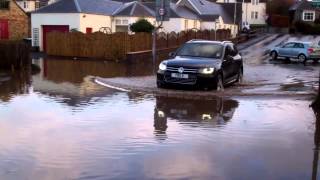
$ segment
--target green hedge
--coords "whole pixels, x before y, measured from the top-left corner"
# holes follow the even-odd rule
[[[318,35],[320,35],[320,24],[312,24],[301,21],[297,21],[295,24],[295,28],[297,32],[299,32],[303,34]]]

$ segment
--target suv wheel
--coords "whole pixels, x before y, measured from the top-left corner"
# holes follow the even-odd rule
[[[300,54],[298,57],[298,60],[301,62],[306,63],[307,59],[305,55],[304,54]]]
[[[272,51],[271,54],[272,60],[277,60],[278,55],[276,51]]]
[[[217,91],[224,91],[224,88],[222,76],[223,75],[219,74],[215,83],[215,85],[214,89]]]

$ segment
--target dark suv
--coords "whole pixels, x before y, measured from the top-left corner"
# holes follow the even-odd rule
[[[157,74],[157,86],[160,88],[164,88],[170,85],[177,85],[194,86],[207,89],[223,90],[225,85],[232,83],[241,81],[243,76],[243,63],[242,58],[234,44],[228,41],[221,42],[217,41],[195,40],[191,40],[185,44],[175,52],[169,54],[171,59],[161,62]]]

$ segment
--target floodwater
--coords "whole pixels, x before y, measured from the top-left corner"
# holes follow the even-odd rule
[[[18,72],[12,75],[0,72],[0,179],[151,179],[306,179],[310,179],[318,174],[319,126],[315,114],[310,107],[310,99],[300,98],[245,98],[205,100],[193,100],[159,97],[123,92],[104,88],[91,82],[91,76],[111,77],[118,76],[142,76],[152,72],[142,72],[136,65],[124,66],[115,63],[66,60],[51,60],[33,61],[41,66],[42,70],[39,74],[32,75]]]

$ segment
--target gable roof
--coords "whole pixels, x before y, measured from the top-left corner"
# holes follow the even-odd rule
[[[114,12],[121,7],[122,3],[108,0],[60,0],[56,2],[33,12],[34,13],[82,13],[95,14],[106,15],[110,15]]]
[[[221,16],[224,22],[228,24],[233,24],[234,20],[233,19],[233,14],[228,13],[222,4],[212,2],[205,0],[179,0],[177,3],[177,5],[182,4],[187,2],[194,7],[192,8],[196,10],[197,10],[198,14],[201,19],[202,16],[202,20],[207,21],[213,21],[214,18],[218,16]]]
[[[135,1],[124,4],[120,9],[119,9],[112,14],[115,16],[126,16],[143,17],[153,17],[155,16],[155,12],[151,9],[140,2],[138,1]]]
[[[303,0],[302,1],[298,1],[289,8],[290,11],[303,10],[316,10],[317,8],[312,5],[312,2]]]
[[[179,18],[194,19],[198,19],[198,14],[193,11],[185,7],[179,6],[174,3],[170,3],[170,18]],[[150,9],[154,11],[156,8],[156,3],[154,2],[144,2],[143,4],[149,8]]]

